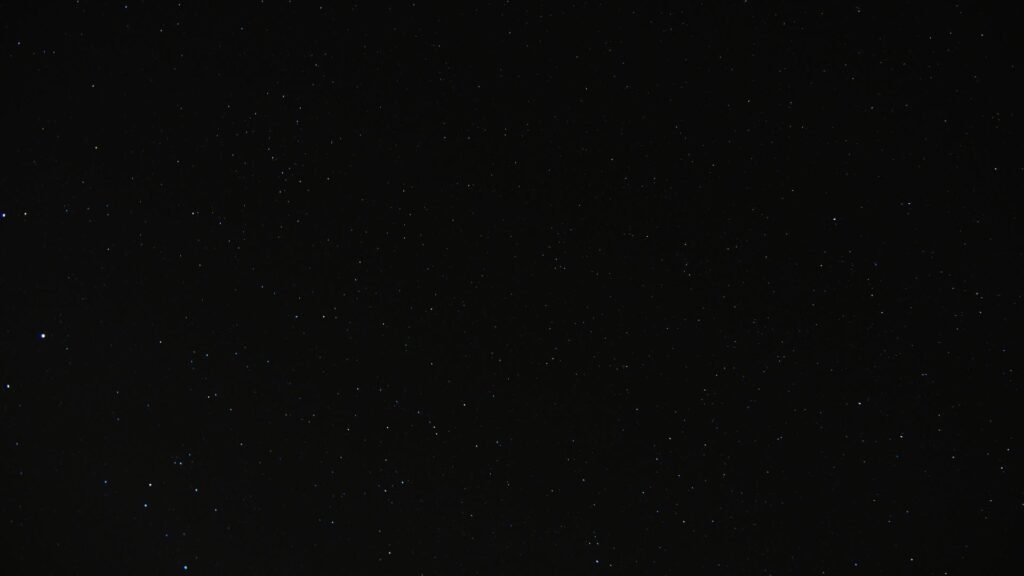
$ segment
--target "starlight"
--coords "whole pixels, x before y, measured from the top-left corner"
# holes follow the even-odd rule
[[[121,2],[7,2],[0,9],[3,98],[0,183],[0,430],[4,574],[160,574],[197,569],[213,574],[583,574],[780,574],[897,573],[912,562],[926,574],[972,574],[1022,558],[1011,534],[1019,532],[1021,324],[1024,202],[1019,189],[1019,17],[1015,3],[676,2],[479,2],[466,6],[429,2]]]

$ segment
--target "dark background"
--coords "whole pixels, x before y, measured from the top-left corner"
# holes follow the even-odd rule
[[[610,3],[362,4],[7,2],[0,9],[0,211],[0,453],[3,572],[14,574],[422,574],[966,574],[1023,564],[1018,531],[1024,503],[1019,463],[1020,154],[1017,10],[976,3]]]

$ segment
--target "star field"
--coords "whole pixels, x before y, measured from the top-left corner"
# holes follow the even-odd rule
[[[942,2],[926,5],[727,1],[648,6],[631,3],[331,4],[268,0],[236,4],[71,2],[0,7],[0,66],[3,89],[0,189],[0,514],[5,574],[849,574],[1008,574],[1023,563],[1015,532],[1024,509],[1019,463],[1020,240],[1017,67],[1013,8]]]

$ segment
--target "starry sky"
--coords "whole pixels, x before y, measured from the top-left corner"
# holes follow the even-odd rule
[[[1021,212],[1017,57],[1011,43],[1018,10],[990,3],[710,2],[479,3],[81,2],[0,4],[0,515],[5,574],[963,574],[1024,565],[1018,536],[1024,505],[1019,455]]]

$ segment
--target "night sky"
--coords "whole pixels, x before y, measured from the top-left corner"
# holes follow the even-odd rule
[[[993,3],[812,2],[540,3],[91,2],[5,3],[0,8],[0,541],[3,574],[282,574],[1013,574],[1024,566],[1021,458],[1021,182],[1018,10]]]

